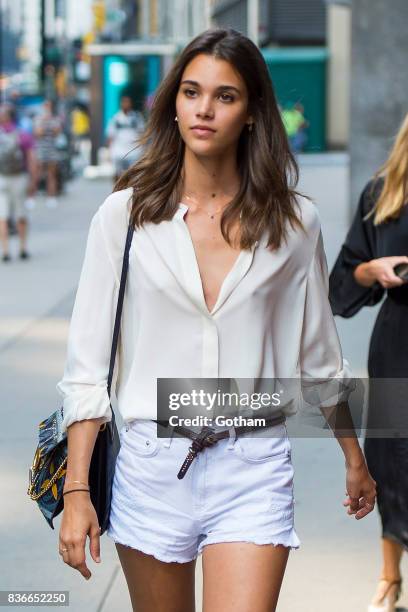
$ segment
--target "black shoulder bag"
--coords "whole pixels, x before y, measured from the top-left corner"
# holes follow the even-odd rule
[[[39,424],[39,441],[29,473],[29,485],[27,493],[38,505],[48,524],[54,530],[53,519],[63,510],[64,502],[62,493],[65,480],[68,448],[67,432],[62,433],[61,426],[63,419],[63,406]],[[108,527],[111,501],[111,493],[116,460],[120,447],[120,441],[113,410],[111,405],[112,417],[110,421],[102,425],[97,436],[91,460],[89,471],[89,484],[91,501],[96,511],[102,535]],[[134,231],[129,222],[123,261],[117,307],[113,335],[107,389],[110,398],[112,381],[120,327],[127,273],[129,261],[129,253]]]

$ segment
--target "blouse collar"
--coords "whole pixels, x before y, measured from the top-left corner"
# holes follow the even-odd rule
[[[250,249],[241,251],[234,264],[226,276],[219,292],[217,300],[212,310],[209,311],[205,302],[201,280],[194,248],[189,230],[184,221],[184,216],[189,207],[183,203],[179,203],[179,207],[174,217],[177,221],[174,227],[176,234],[176,238],[175,243],[183,273],[183,285],[190,298],[202,312],[207,316],[211,316],[215,314],[247,273],[252,263],[255,250],[259,246],[259,241],[255,242]]]

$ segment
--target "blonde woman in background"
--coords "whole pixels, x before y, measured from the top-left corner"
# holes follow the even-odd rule
[[[408,133],[408,114],[402,124],[389,157],[363,189],[353,222],[330,276],[330,297],[333,313],[348,318],[357,313],[362,307],[375,305],[387,294],[378,314],[370,340],[368,360],[369,390],[368,431],[364,447],[368,467],[377,484],[378,506],[382,524],[382,543],[383,565],[378,587],[369,607],[369,612],[394,610],[401,591],[400,561],[403,551],[408,549],[408,440],[403,437],[390,437],[392,428],[398,430],[404,425],[398,416],[406,412],[407,396],[394,379],[406,379],[408,375],[408,283],[397,274],[396,266],[408,263]],[[376,382],[372,379],[388,379],[388,384],[384,380]]]

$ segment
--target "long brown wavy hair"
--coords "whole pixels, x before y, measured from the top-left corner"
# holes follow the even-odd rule
[[[374,213],[374,226],[389,220],[398,218],[402,210],[403,205],[407,204],[408,192],[408,113],[404,119],[399,129],[392,148],[388,158],[375,174],[372,187],[372,194],[379,183],[378,179],[383,179],[383,185],[378,198],[377,198],[373,207],[365,217],[365,220]]]
[[[286,220],[294,229],[295,225],[305,231],[302,223],[295,210],[299,203],[296,197],[303,195],[295,190],[299,176],[298,166],[290,148],[265,61],[257,46],[247,37],[233,29],[211,28],[200,34],[189,43],[178,57],[156,92],[145,130],[137,141],[137,145],[143,147],[143,155],[119,178],[114,187],[114,191],[132,187],[133,191],[130,219],[134,227],[139,227],[145,222],[159,223],[163,220],[171,220],[177,210],[182,196],[183,164],[185,146],[174,118],[176,114],[176,98],[183,72],[191,60],[199,54],[206,54],[229,62],[241,75],[248,90],[248,110],[254,121],[252,133],[244,126],[239,138],[237,148],[237,166],[241,179],[239,191],[224,210],[221,219],[221,233],[230,246],[229,232],[241,214],[240,225],[240,249],[248,249],[259,239],[265,230],[269,233],[267,247],[280,248],[282,238],[286,240]]]

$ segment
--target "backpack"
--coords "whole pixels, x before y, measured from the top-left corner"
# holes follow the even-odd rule
[[[6,132],[0,129],[0,174],[5,175],[14,175],[19,174],[25,170],[24,157],[20,144],[18,131]]]

